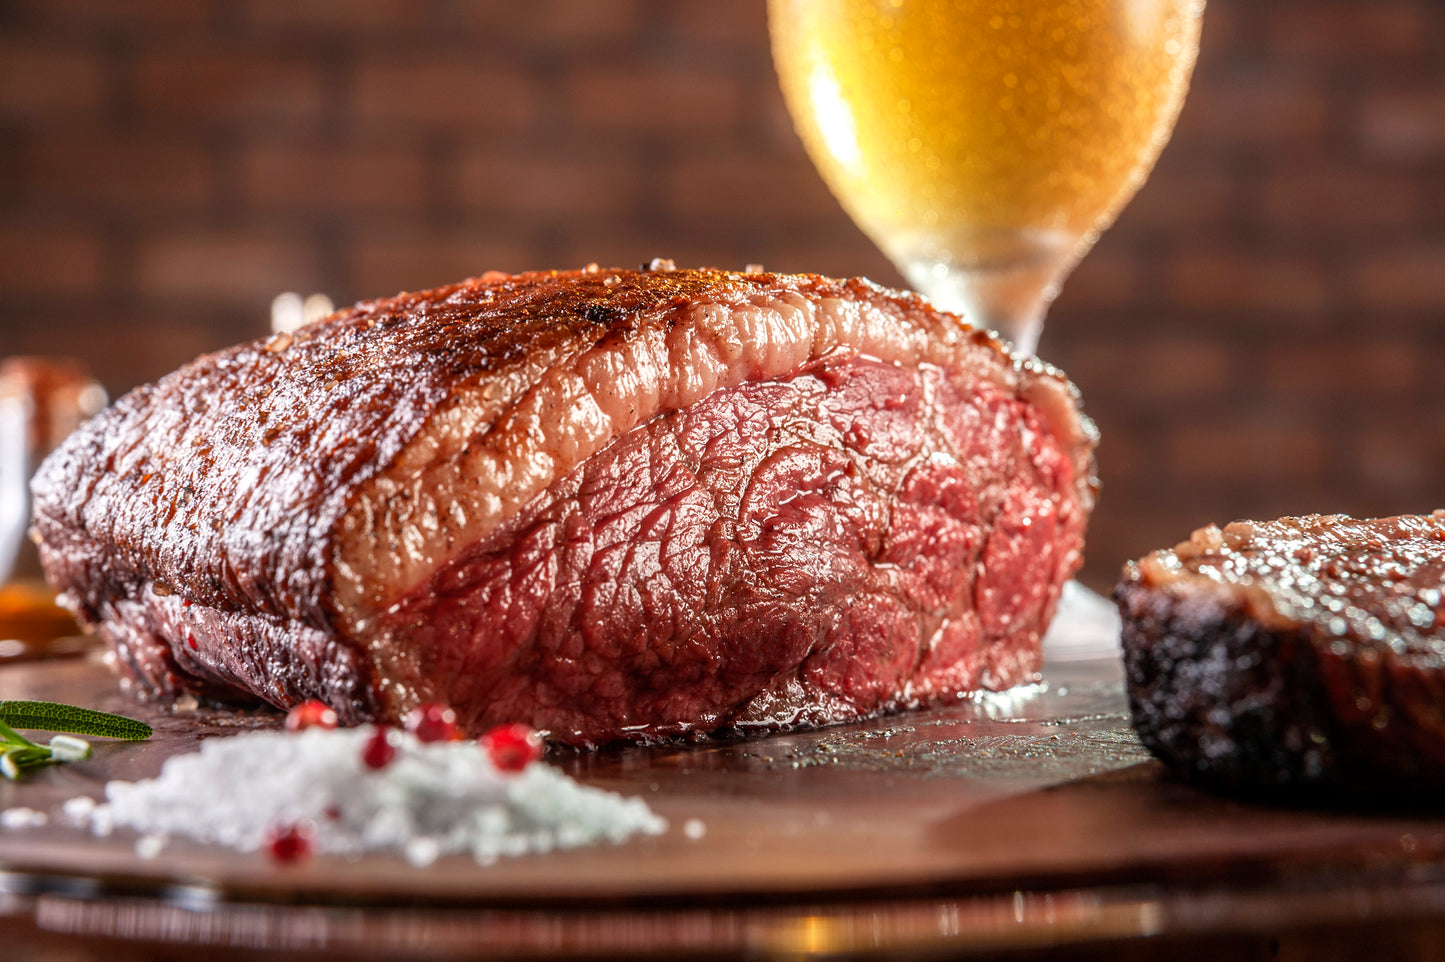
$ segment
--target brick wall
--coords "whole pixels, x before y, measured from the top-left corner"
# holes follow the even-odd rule
[[[200,352],[262,332],[270,299],[279,290],[326,291],[339,302],[449,281],[487,269],[634,262],[665,254],[682,262],[868,275],[891,284],[900,278],[838,210],[797,145],[772,78],[761,2],[629,0],[0,0],[0,353],[71,353],[88,359],[114,393],[158,375]],[[1208,521],[1315,510],[1421,511],[1445,502],[1445,380],[1431,374],[1445,364],[1445,7],[1434,0],[1211,0],[1194,90],[1156,174],[1066,286],[1047,327],[1042,351],[1075,378],[1103,432],[1104,496],[1091,535],[1088,580],[1105,585],[1122,560]]]

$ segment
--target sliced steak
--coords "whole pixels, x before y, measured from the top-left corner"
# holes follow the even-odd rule
[[[257,696],[279,706],[320,697],[349,721],[398,718],[419,702],[447,701],[469,730],[521,720],[575,744],[837,721],[1032,680],[1039,666],[1039,643],[1064,581],[1078,566],[1093,494],[1093,426],[1078,413],[1075,391],[1054,369],[1010,357],[995,340],[916,298],[858,280],[711,271],[594,271],[497,276],[356,306],[294,333],[212,354],[126,397],[71,438],[35,479],[36,525],[48,574],[69,605],[112,644],[125,671],[149,692]]]
[[[1185,777],[1229,790],[1290,792],[1297,789],[1352,794],[1445,789],[1445,511],[1432,514],[1362,521],[1343,516],[1309,516],[1201,529],[1175,549],[1158,551],[1127,567],[1115,595],[1121,612],[1128,689],[1135,727],[1150,751]]]

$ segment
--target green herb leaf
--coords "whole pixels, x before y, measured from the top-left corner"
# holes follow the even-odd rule
[[[45,747],[10,744],[0,751],[0,774],[9,779],[16,779],[28,771],[55,762],[51,749]]]
[[[3,754],[11,759],[18,766],[23,769],[37,764],[44,763],[52,758],[52,752],[50,748],[42,746],[29,747],[25,746],[14,746],[6,749]]]
[[[123,716],[58,703],[39,701],[0,701],[0,736],[11,741],[20,741],[27,745],[34,745],[14,733],[13,728],[98,736],[129,740],[144,740],[153,734],[152,728],[143,722]]]
[[[0,715],[0,740],[7,746],[23,747],[27,746],[32,747],[38,747],[32,742],[13,730],[10,726],[5,723],[3,719],[3,715]]]

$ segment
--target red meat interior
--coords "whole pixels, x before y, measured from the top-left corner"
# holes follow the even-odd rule
[[[561,740],[585,744],[738,727],[826,723],[935,700],[980,687],[999,689],[1030,680],[1039,665],[1038,643],[1062,583],[1078,564],[1084,526],[1068,458],[1031,409],[986,381],[961,389],[938,367],[909,369],[864,358],[839,357],[801,371],[791,378],[719,391],[688,410],[656,418],[619,439],[554,485],[505,526],[460,554],[388,613],[371,652],[399,684],[391,690],[393,712],[414,701],[448,701],[472,731],[508,721],[525,721]]]

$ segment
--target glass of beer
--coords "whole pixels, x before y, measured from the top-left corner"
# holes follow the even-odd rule
[[[1034,352],[1045,311],[1065,278],[1145,180],[1174,125],[1196,57],[1204,0],[768,0],[773,53],[785,98],[810,156],[845,209],[914,285],[938,305],[1005,336],[1021,354]]]

